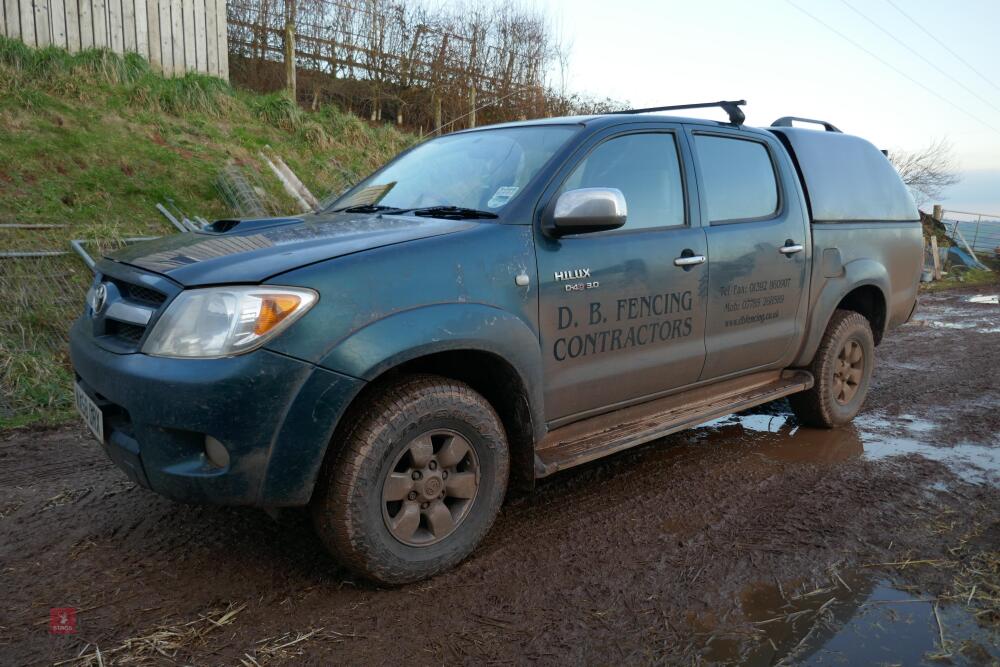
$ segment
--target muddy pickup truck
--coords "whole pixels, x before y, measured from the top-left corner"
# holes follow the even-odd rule
[[[339,561],[365,577],[391,585],[418,580],[452,567],[469,555],[491,527],[510,486],[530,487],[534,480],[787,395],[801,423],[830,429],[853,419],[867,394],[879,340],[914,313],[922,256],[922,233],[912,198],[885,156],[871,144],[828,123],[781,118],[768,128],[747,128],[738,102],[722,102],[730,123],[655,114],[671,108],[513,123],[459,132],[419,143],[318,212],[284,218],[219,220],[199,231],[127,247],[103,259],[70,339],[77,405],[108,455],[135,482],[178,501],[278,508],[309,505],[319,537]]]

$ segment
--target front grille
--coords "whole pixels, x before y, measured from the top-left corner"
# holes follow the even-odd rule
[[[115,280],[114,282],[123,298],[135,302],[158,307],[163,304],[167,297],[163,294],[155,290],[141,285]]]
[[[145,332],[145,327],[110,319],[106,321],[106,330],[107,334],[116,337],[133,344],[137,344],[141,339]]]
[[[104,280],[114,287],[109,292],[109,302],[103,309],[98,319],[103,320],[103,338],[113,348],[124,352],[136,350],[148,327],[142,316],[143,311],[148,312],[153,317],[168,299],[167,294],[142,284],[115,277],[105,276]]]

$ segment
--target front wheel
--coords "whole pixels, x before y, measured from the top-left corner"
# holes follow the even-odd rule
[[[434,376],[416,376],[404,380],[383,391],[357,418],[346,439],[323,468],[312,508],[315,528],[330,551],[349,568],[368,579],[387,584],[402,584],[430,577],[459,563],[478,545],[494,521],[505,494],[510,460],[503,426],[489,402],[464,383]]]
[[[810,390],[791,395],[789,399],[792,409],[800,421],[806,425],[827,428],[831,428],[849,423],[859,412],[867,394],[874,365],[874,340],[869,320],[857,312],[837,309],[832,317],[818,349],[809,368],[815,378],[815,384]]]

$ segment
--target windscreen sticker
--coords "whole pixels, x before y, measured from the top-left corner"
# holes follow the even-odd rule
[[[504,186],[499,188],[489,200],[486,205],[490,208],[499,208],[507,204],[514,196],[520,188],[516,186]]]

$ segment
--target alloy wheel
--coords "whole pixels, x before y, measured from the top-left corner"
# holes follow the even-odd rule
[[[851,402],[859,389],[864,374],[864,353],[862,345],[857,340],[849,339],[841,349],[838,355],[833,376],[833,385],[834,395],[838,403],[846,404]]]
[[[382,496],[383,518],[390,533],[399,541],[409,546],[424,547],[438,542],[454,532],[466,517],[475,501],[479,487],[479,461],[474,449],[465,437],[452,430],[436,429],[422,434],[411,441],[399,455],[383,481]]]

